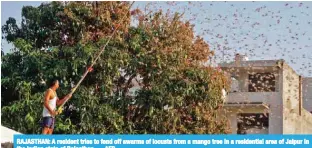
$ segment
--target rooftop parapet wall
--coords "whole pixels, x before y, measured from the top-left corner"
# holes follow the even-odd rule
[[[284,60],[257,60],[255,61],[241,61],[238,63],[234,62],[224,63],[220,63],[219,66],[222,67],[265,67],[278,66],[282,63],[284,63]]]

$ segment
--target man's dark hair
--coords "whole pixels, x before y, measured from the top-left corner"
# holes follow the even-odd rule
[[[1,147],[4,148],[13,148],[13,143],[9,142],[4,142],[6,143],[1,143]]]
[[[54,80],[50,83],[49,87],[51,87],[55,85],[58,81],[59,80]]]

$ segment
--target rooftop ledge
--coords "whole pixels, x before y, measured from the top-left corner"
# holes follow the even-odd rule
[[[277,66],[281,63],[282,63],[286,62],[282,59],[280,60],[262,60],[246,61],[239,61],[239,64],[237,64],[233,61],[228,63],[221,63],[218,65],[222,68],[223,66],[224,68],[231,67],[268,67]]]
[[[251,102],[255,102],[268,103],[268,104],[272,103],[279,97],[280,93],[281,92],[237,92],[235,93],[230,93],[228,94],[226,100],[225,98],[226,103],[238,103]]]
[[[268,109],[270,108],[270,105],[266,104],[262,102],[241,102],[237,103],[224,103],[224,107],[226,108],[231,107],[251,107],[249,106],[256,107],[262,107]]]

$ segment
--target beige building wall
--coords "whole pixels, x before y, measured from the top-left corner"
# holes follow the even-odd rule
[[[311,113],[307,111],[304,109],[302,110],[301,121],[302,121],[301,124],[301,132],[299,133],[304,134],[312,134],[312,117]]]
[[[280,115],[279,117],[279,110],[282,108],[273,108],[273,110],[269,111],[263,106],[261,105],[247,106],[243,106],[243,105],[240,107],[226,107],[225,111],[223,112],[229,120],[230,122],[232,133],[233,134],[237,134],[237,129],[238,129],[237,125],[238,121],[238,116],[236,116],[240,113],[262,113],[269,116],[269,129],[267,129],[260,131],[251,131],[256,133],[259,132],[264,132],[272,134],[277,134],[282,133],[282,120]]]
[[[261,70],[261,66],[254,68],[256,69],[250,68],[242,67],[224,68],[228,71],[234,72],[238,81],[238,92],[229,93],[226,102],[229,103],[237,103],[242,102],[246,103],[251,102],[261,102],[264,104],[268,105],[269,119],[269,127],[268,131],[263,130],[254,132],[258,133],[281,134],[312,134],[312,114],[307,111],[312,111],[312,78],[302,78],[301,108],[300,106],[299,89],[299,75],[288,65],[285,63],[279,66],[281,67],[265,65]],[[276,77],[276,92],[248,92],[248,72],[273,72]],[[231,124],[232,131],[233,135],[237,133],[237,114],[241,112],[248,113],[257,113],[266,112],[266,108],[259,106],[256,107],[252,105],[247,106],[237,104],[233,106],[230,105],[225,107],[226,111],[224,113],[228,118]],[[256,61],[252,61],[253,65],[257,63]]]
[[[311,97],[312,95],[311,88],[311,78],[303,78],[302,81],[302,107],[299,106],[299,100],[297,100],[298,103],[294,103],[293,105],[288,105],[294,107],[292,108],[288,108],[287,105],[284,111],[284,124],[283,122],[284,128],[284,134],[311,134],[312,132],[312,115],[310,111],[312,107]],[[286,93],[285,92],[285,96],[289,97],[293,96],[294,99],[295,93],[297,93],[297,97],[299,97],[299,86],[298,86],[296,90],[298,91],[293,91]],[[291,82],[287,82],[288,86],[296,86],[296,85],[290,85]],[[298,79],[300,78],[296,79],[291,79],[297,81],[300,80]],[[301,108],[301,114],[299,114],[299,108],[300,110]],[[296,84],[297,83],[293,81],[294,84]],[[296,101],[296,100],[292,99],[292,101]],[[291,89],[295,89],[290,87],[289,87]]]
[[[299,80],[299,75],[297,75],[293,69],[287,65],[286,64],[283,72],[284,76],[283,77],[284,81],[283,86],[283,102],[284,106],[283,119],[283,134],[311,134],[312,132],[312,114],[308,111],[305,109],[311,109],[312,105],[311,101],[311,91],[308,90],[311,89],[310,85],[311,81],[312,80],[303,78],[302,80],[301,93],[301,98],[298,97],[300,96],[299,89],[300,85]],[[300,107],[300,102],[302,102]]]
[[[227,99],[227,103],[238,103],[243,102],[247,103],[256,102],[261,102],[269,107],[269,108],[262,106],[258,107],[252,106],[244,106],[228,107],[226,115],[230,121],[233,135],[237,133],[237,114],[241,112],[246,113],[264,113],[268,112],[269,120],[269,129],[265,130],[269,133],[274,134],[278,134],[283,132],[283,121],[282,117],[283,117],[282,95],[280,88],[282,88],[282,83],[278,83],[283,81],[282,73],[282,69],[276,69],[271,67],[265,68],[261,69],[259,68],[257,69],[252,69],[250,68],[246,69],[240,68],[241,69],[236,68],[234,71],[236,75],[235,76],[239,84],[238,92],[229,93]],[[276,92],[248,92],[248,74],[254,72],[271,72],[275,74],[276,80]]]
[[[299,133],[301,129],[299,125],[298,118],[296,120],[297,115],[299,115],[299,77],[295,72],[293,69],[291,69],[288,65],[284,64],[283,67],[283,91],[282,95],[283,101],[283,128],[283,133],[286,134],[292,134]]]
[[[303,108],[310,112],[312,112],[312,78],[303,78],[302,82],[303,98]]]

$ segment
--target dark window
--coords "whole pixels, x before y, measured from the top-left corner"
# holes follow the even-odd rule
[[[249,77],[249,82],[248,91],[251,92],[275,92],[275,78],[274,74],[270,73],[259,73],[255,74],[250,74]]]
[[[268,129],[269,125],[269,119],[268,114],[258,113],[240,113],[242,114],[238,114],[237,124],[238,128],[237,130],[237,134],[247,134],[246,130],[247,131],[249,129],[264,129],[264,128]]]

